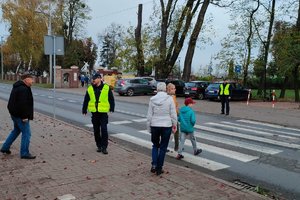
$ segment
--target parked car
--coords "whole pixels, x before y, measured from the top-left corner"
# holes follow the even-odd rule
[[[249,90],[245,88],[241,85],[235,82],[228,82],[231,84],[232,90],[231,99],[234,100],[247,100],[248,96]],[[217,82],[209,84],[205,91],[205,97],[210,100],[215,100],[218,98],[219,88],[219,87],[222,82]]]
[[[169,79],[165,80],[165,82],[166,84],[171,83],[175,85],[176,89],[176,95],[180,96],[184,96],[185,92],[184,94],[185,83],[184,81],[176,79],[177,80],[172,80]]]
[[[138,94],[150,94],[154,93],[156,87],[150,84],[148,80],[143,78],[132,78],[130,79],[119,79],[116,83],[114,90],[116,92],[120,95],[122,96],[126,94],[126,95],[131,96]]]
[[[135,77],[138,78],[142,78],[148,80],[148,81],[150,84],[151,85],[156,87],[157,83],[154,77]]]
[[[196,98],[201,100],[205,98],[205,90],[209,84],[211,82],[205,81],[193,81],[185,83],[185,87],[184,92],[185,96],[188,97]]]

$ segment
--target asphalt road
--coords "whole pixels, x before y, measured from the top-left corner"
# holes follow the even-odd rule
[[[219,106],[219,102],[214,102],[198,101],[196,106],[197,114],[196,136],[198,142],[198,146],[202,148],[203,152],[200,156],[196,157],[191,154],[192,150],[189,140],[185,144],[185,159],[181,163],[174,159],[176,153],[172,151],[169,154],[168,161],[194,168],[220,178],[233,182],[249,184],[252,189],[256,186],[268,189],[279,195],[293,199],[300,199],[300,186],[299,182],[300,178],[300,155],[299,151],[300,147],[300,129],[295,126],[287,126],[287,124],[273,123],[266,123],[265,120],[260,120],[265,114],[257,117],[257,119],[252,119],[236,116],[236,112],[241,115],[248,109],[255,113],[253,107],[245,107],[245,102],[232,102],[232,116],[226,117],[218,114]],[[147,106],[150,96],[124,97],[120,97],[116,94],[116,112],[110,115],[110,119],[109,130],[113,139],[121,141],[126,145],[149,154],[149,148],[151,148],[150,136],[145,129]],[[91,124],[89,115],[85,117],[81,115],[81,107],[83,99],[84,90],[74,93],[64,93],[59,90],[56,91],[33,88],[36,111],[67,121],[77,126],[84,127],[91,130]],[[291,108],[278,108],[277,110],[264,107],[259,107],[255,112],[273,112],[273,117],[279,117],[274,114],[286,111],[289,117],[298,113]],[[0,84],[0,99],[7,100],[11,89],[11,85]],[[170,150],[173,146],[173,142],[170,143]],[[183,98],[177,98],[182,103]],[[211,112],[205,112],[206,109]]]

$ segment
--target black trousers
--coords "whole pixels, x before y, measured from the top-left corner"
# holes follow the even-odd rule
[[[108,133],[107,129],[108,119],[108,114],[106,113],[92,113],[92,121],[94,132],[94,136],[97,147],[102,149],[106,149],[108,145]]]
[[[228,113],[229,115],[230,108],[229,103],[229,99],[228,97],[230,96],[226,95],[222,95],[220,96],[221,104],[221,113],[225,114],[224,113],[225,110],[227,115]]]

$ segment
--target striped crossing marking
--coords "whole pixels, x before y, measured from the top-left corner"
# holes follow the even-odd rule
[[[284,135],[289,135],[293,136],[300,137],[300,133],[294,133],[283,131],[273,129],[269,129],[265,128],[257,127],[247,125],[232,123],[233,122],[222,121],[221,123],[229,124],[229,125],[241,127],[254,129],[258,130],[269,131],[277,133],[286,134]]]
[[[296,131],[299,132],[300,132],[300,129],[294,128],[286,127],[279,125],[272,124],[268,123],[260,122],[248,120],[237,120],[237,121],[245,123],[260,125],[268,126],[270,127],[283,129]]]
[[[279,146],[288,147],[286,148],[300,149],[300,145],[296,144],[279,141],[269,139],[265,138],[257,137],[258,136],[247,135],[235,132],[219,129],[208,127],[196,125],[195,124],[195,128],[206,131],[213,132],[220,134],[236,137],[245,139],[250,140],[266,143]]]
[[[123,121],[118,121],[110,122],[110,124],[119,125],[124,124],[128,124],[133,122],[131,121],[125,120]]]
[[[247,131],[249,132],[258,134],[268,136],[273,136],[285,138],[290,139],[292,139],[294,140],[299,139],[291,136],[281,135],[276,135],[272,133],[261,131],[256,130],[247,128],[238,127],[230,125],[223,124],[210,122],[206,123],[206,124],[215,126],[220,127],[231,128],[237,130]]]
[[[223,169],[230,167],[230,166],[220,163],[207,159],[196,156],[186,153],[185,153],[184,157],[185,155],[184,161],[197,165],[210,170],[213,171],[215,171]],[[114,134],[111,136],[130,142],[139,145],[143,146],[149,149],[152,149],[152,144],[150,141],[146,141],[142,139],[132,136],[128,135],[124,133],[117,133],[119,134]],[[168,155],[175,157],[177,156],[177,153],[173,152],[169,152]]]
[[[138,122],[146,122],[148,120],[145,118],[141,118],[143,119],[134,119],[131,121]]]
[[[233,159],[238,160],[242,162],[247,162],[255,160],[259,158],[260,157],[254,156],[253,156],[245,154],[230,150],[222,148],[197,142],[196,141],[197,146],[208,152],[209,152],[226,157]],[[188,142],[185,142],[185,145],[191,147],[192,147],[192,144]],[[147,131],[140,131],[138,132],[149,134]]]
[[[281,150],[276,149],[263,146],[254,144],[251,144],[246,142],[230,139],[222,137],[215,136],[213,135],[200,132],[195,132],[195,136],[198,138],[203,139],[228,145],[246,149],[253,151],[259,152],[261,153],[273,155],[282,152]]]

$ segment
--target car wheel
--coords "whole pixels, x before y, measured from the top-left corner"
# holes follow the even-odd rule
[[[203,100],[204,98],[204,97],[203,93],[199,93],[197,96],[198,99]]]
[[[127,95],[129,96],[133,96],[134,94],[134,90],[130,88],[130,89],[127,90]]]

